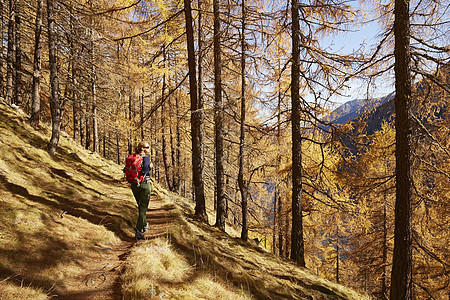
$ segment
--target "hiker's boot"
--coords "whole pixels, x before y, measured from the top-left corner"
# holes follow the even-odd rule
[[[145,239],[145,237],[143,233],[138,231],[136,231],[135,233],[135,237],[138,241],[139,240]]]

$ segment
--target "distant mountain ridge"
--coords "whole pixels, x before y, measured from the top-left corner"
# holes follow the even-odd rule
[[[340,106],[331,112],[329,119],[330,123],[338,124],[342,125],[364,114],[375,110],[381,106],[389,102],[394,99],[395,93],[393,92],[383,97],[370,99],[357,99],[349,101]]]

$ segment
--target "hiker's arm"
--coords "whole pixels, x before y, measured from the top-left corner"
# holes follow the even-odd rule
[[[150,173],[152,165],[151,166],[150,158],[146,156],[144,156],[143,159],[142,170],[142,174],[143,172],[144,176],[146,175],[150,175]]]

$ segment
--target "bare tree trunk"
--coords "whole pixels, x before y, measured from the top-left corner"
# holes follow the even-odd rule
[[[282,209],[282,201],[281,196],[278,195],[277,203],[278,203],[277,211],[278,221],[278,238],[279,256],[282,257],[284,256],[283,239],[283,228]]]
[[[72,88],[73,110],[73,137],[75,141],[79,141],[81,135],[80,128],[80,116],[81,112],[80,101],[78,86],[78,66],[75,55],[75,48],[74,50],[75,45],[73,44],[73,40],[71,37],[71,55],[70,53],[72,64],[72,84],[71,82]]]
[[[116,154],[117,164],[119,164],[119,165],[123,163],[121,160],[120,149],[120,137],[119,132],[116,128]]]
[[[340,279],[340,267],[339,260],[340,256],[339,237],[339,225],[338,221],[339,219],[340,218],[336,217],[336,255],[336,283],[339,283]]]
[[[143,127],[144,121],[144,88],[142,88],[142,91],[140,95],[140,124],[142,124],[141,129],[141,140],[143,141],[145,137],[144,134],[144,125]]]
[[[395,46],[394,54],[395,60],[395,76],[396,80],[395,85],[396,90],[395,103],[395,119],[396,141],[395,158],[396,156],[396,190],[394,244],[393,263],[391,277],[391,282],[390,299],[412,299],[412,192],[411,147],[411,94],[412,88],[410,63],[411,59],[410,46],[410,31],[409,0],[395,0],[394,16],[395,14],[394,24]]]
[[[221,67],[220,30],[220,5],[219,0],[213,0],[214,30],[213,45],[214,43],[214,96],[215,100],[214,107],[215,114],[214,118],[215,128],[215,169],[217,209],[215,226],[224,231],[225,229],[225,204],[224,183],[223,150],[223,103],[222,96]]]
[[[132,120],[132,99],[131,90],[130,92],[128,104],[128,114],[129,126],[132,127],[133,127]],[[132,130],[131,128],[127,128],[128,134],[128,154],[132,154],[133,153],[132,134]]]
[[[80,142],[82,146],[85,146],[86,143],[85,138],[84,127],[84,123],[85,115],[83,111],[83,102],[80,97],[79,102],[80,108],[79,113],[80,135]]]
[[[41,44],[42,24],[43,10],[44,0],[38,0],[37,3],[36,15],[35,28],[35,38],[34,57],[33,76],[32,97],[31,120],[31,124],[35,129],[39,125],[40,119],[40,102],[41,104],[40,95],[40,87],[42,75],[41,76],[42,53],[42,42]]]
[[[93,78],[92,87],[91,85],[92,91],[92,124],[93,130],[92,128],[93,137],[92,135],[93,141],[93,151],[98,153],[99,151],[99,137],[98,126],[97,107],[97,103],[96,82],[96,78],[95,80],[96,74],[95,67],[94,65],[93,75],[92,73]]]
[[[202,104],[199,100],[197,92],[196,67],[194,45],[193,24],[190,0],[184,0],[184,6],[186,25],[187,46],[188,56],[189,75],[190,85],[191,115],[192,154],[192,164],[193,180],[195,200],[196,204],[195,209],[195,216],[205,222],[208,222],[208,217],[206,211],[206,207],[204,191],[203,174],[203,140],[202,133],[203,119]]]
[[[106,158],[107,158],[107,146],[106,148],[107,140],[107,133],[106,128],[107,127],[103,126],[103,139],[102,137],[103,157]]]
[[[14,93],[14,103],[19,106],[23,106],[23,93],[22,72],[22,51],[21,47],[22,42],[21,35],[21,19],[20,14],[21,8],[21,4],[20,0],[16,0],[15,11],[15,30],[14,28],[15,34],[15,70]]]
[[[4,42],[3,44],[4,36],[4,24],[3,26],[4,18],[4,14],[3,16],[4,8],[4,0],[0,0],[0,13],[1,11],[0,15],[0,39],[3,43],[0,43],[0,97],[3,98],[4,96],[4,79],[3,75],[4,49]]]
[[[160,149],[163,147],[160,147],[162,143],[161,142],[161,138],[158,134],[158,121],[161,117],[161,110],[156,110],[155,116],[153,124],[154,124],[155,139],[155,143],[156,145],[154,149],[155,149],[155,160],[154,158],[155,164],[154,162],[155,168],[155,176],[157,181],[160,181],[161,173],[161,158]]]
[[[162,150],[162,155],[164,167],[164,172],[166,183],[167,188],[171,191],[172,191],[169,166],[167,154],[167,150],[166,129],[167,125],[166,124],[166,116],[167,114],[165,110],[165,102],[163,102],[161,106],[161,116],[162,144],[161,142]],[[166,74],[163,74],[163,81],[161,95],[161,99],[164,99],[165,95],[166,83]],[[164,67],[166,67],[166,58],[167,60],[166,52],[164,49],[163,52]],[[162,46],[165,48],[165,45]]]
[[[180,193],[181,183],[180,173],[181,167],[181,133],[180,122],[181,120],[179,116],[180,116],[180,104],[179,102],[180,98],[177,94],[176,101],[176,151],[175,166],[176,164],[174,175],[173,174],[174,179],[173,188],[176,193]]]
[[[177,175],[176,174],[176,169],[179,167],[176,165],[175,150],[174,133],[173,126],[175,126],[174,123],[173,119],[175,118],[176,119],[176,110],[178,109],[176,103],[175,105],[175,117],[172,115],[174,115],[172,112],[169,116],[169,128],[170,142],[171,160],[172,164],[171,173],[171,191],[176,192],[176,179]],[[173,99],[173,97],[169,103],[169,106],[172,107]],[[175,95],[175,101],[177,101],[177,95]],[[176,78],[176,75],[173,77]]]
[[[278,194],[278,189],[276,189],[275,192],[275,194],[273,198],[274,199],[273,204],[273,219],[272,238],[272,253],[276,255],[277,251],[276,252],[277,248],[276,241],[277,235],[276,237],[277,227],[278,217],[277,212]]]
[[[292,61],[291,80],[292,114],[291,118],[292,126],[292,208],[291,254],[291,259],[297,262],[300,267],[305,267],[302,215],[302,161],[301,148],[302,142],[301,131],[301,127],[299,85],[299,35],[300,31],[299,26],[299,0],[292,0]]]
[[[240,128],[239,158],[238,185],[240,190],[241,196],[242,223],[241,238],[243,240],[248,240],[248,210],[247,206],[248,196],[247,185],[244,179],[244,166],[245,144],[245,132],[246,110],[245,87],[246,89],[245,72],[245,57],[246,59],[245,50],[245,29],[246,21],[245,2],[246,1],[242,0],[241,7],[242,18],[242,22],[241,47],[241,105]]]
[[[279,256],[284,258],[283,239],[283,220],[282,216],[283,206],[282,199],[280,195],[280,189],[279,185],[281,184],[279,181],[277,189],[278,196],[277,203],[277,209],[278,231],[278,238]],[[281,89],[280,76],[278,76],[277,85],[278,83],[277,108],[277,143],[280,148],[281,146],[281,104],[282,98]],[[281,154],[278,154],[277,159],[277,168],[280,168],[281,162]],[[281,73],[280,60],[278,58],[278,69],[280,75]]]
[[[85,132],[85,149],[90,149],[91,145],[91,130],[90,121],[92,117],[90,113],[89,112],[90,108],[89,97],[86,93],[84,100],[85,104],[85,107],[84,120],[85,126],[84,124]]]
[[[384,191],[384,197],[383,218],[383,239],[382,260],[382,278],[381,295],[381,299],[387,299],[387,284],[388,280],[387,275],[387,255],[388,245],[388,241],[387,212],[387,204],[386,191]],[[387,171],[387,166],[386,169]]]
[[[55,153],[59,141],[61,122],[61,118],[62,114],[59,93],[58,71],[57,67],[56,56],[56,28],[54,12],[54,4],[53,0],[47,0],[48,29],[49,58],[50,76],[50,81],[51,93],[50,104],[52,124],[52,135],[50,141],[48,145],[48,150],[51,154]]]
[[[14,73],[14,62],[15,44],[15,40],[14,36],[15,32],[15,0],[9,0],[9,16],[8,25],[7,60],[7,80],[6,78],[7,83],[6,88],[6,100],[8,104],[12,104],[13,97]]]
[[[93,16],[91,18],[90,26],[91,24],[90,33],[90,54],[91,72],[90,77],[91,75],[91,86],[92,108],[92,123],[93,129],[92,127],[93,139],[93,151],[99,153],[99,136],[98,129],[97,106],[97,101],[96,80],[96,76],[95,53],[94,29]],[[92,14],[93,12],[93,0],[90,2]]]

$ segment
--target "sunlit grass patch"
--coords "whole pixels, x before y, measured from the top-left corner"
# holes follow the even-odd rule
[[[4,209],[0,214],[0,264],[6,273],[21,278],[26,278],[27,282],[40,281],[52,286],[52,282],[62,282],[67,276],[82,273],[86,267],[83,262],[86,258],[98,256],[97,250],[102,245],[114,245],[120,241],[117,236],[102,226],[95,225],[84,219],[66,214],[62,216],[59,210],[19,197],[13,197],[9,193],[4,193],[0,203]],[[27,298],[8,298],[12,299],[29,299]]]
[[[36,289],[29,286],[23,286],[19,283],[18,285],[12,283],[6,280],[0,281],[0,300],[22,299],[33,300],[43,300],[50,299],[47,293],[46,293],[40,288]]]
[[[228,283],[221,282],[219,278],[214,278],[206,272],[201,270],[196,270],[188,262],[185,257],[174,248],[166,238],[159,238],[138,245],[131,253],[127,261],[125,272],[122,275],[122,289],[125,299],[150,299],[154,296],[158,296],[162,299],[246,299],[252,299],[243,289],[239,289]]]
[[[127,267],[125,271],[122,275],[123,287],[124,296],[128,299],[144,299],[155,295],[156,291],[166,284],[177,284],[182,282],[188,278],[193,270],[185,258],[174,250],[166,239],[162,238],[158,238],[141,244],[132,251],[127,261]]]
[[[253,299],[247,291],[243,288],[239,289],[234,287],[230,284],[221,282],[218,278],[213,278],[207,274],[200,274],[199,276],[195,276],[195,279],[191,282],[187,282],[183,285],[175,286],[171,291],[172,298],[177,299],[194,300],[198,299],[225,300],[231,299],[236,300],[240,300]]]

